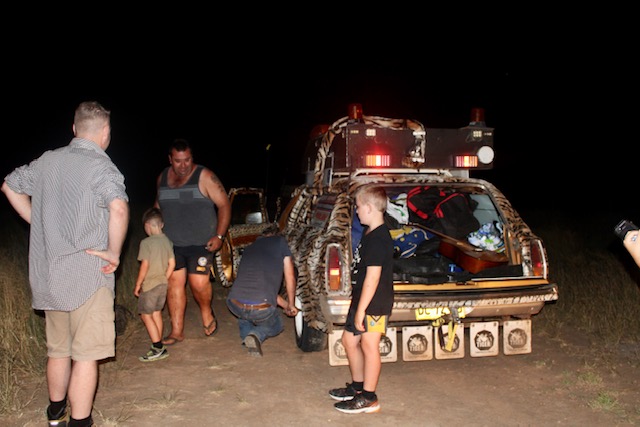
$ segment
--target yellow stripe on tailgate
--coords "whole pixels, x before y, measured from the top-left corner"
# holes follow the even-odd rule
[[[540,286],[549,284],[549,281],[544,279],[519,279],[517,280],[497,280],[469,281],[461,283],[451,282],[436,284],[408,284],[400,283],[394,284],[394,291],[398,292],[423,291],[430,290],[428,291],[474,289],[495,289],[513,287]]]

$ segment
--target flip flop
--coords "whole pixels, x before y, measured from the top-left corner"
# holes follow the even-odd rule
[[[214,317],[210,324],[206,326],[203,326],[205,335],[210,337],[211,336],[215,335],[215,334],[218,330],[217,324],[217,320],[214,315]],[[211,330],[214,326],[216,327],[212,330]]]
[[[185,338],[180,339],[171,336],[167,336],[162,340],[162,344],[165,345],[170,346],[183,341],[184,339]]]

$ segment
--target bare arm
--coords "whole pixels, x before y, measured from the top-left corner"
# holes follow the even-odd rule
[[[109,205],[108,243],[107,251],[87,250],[87,253],[97,256],[108,262],[108,264],[102,267],[103,273],[108,274],[115,272],[119,265],[121,252],[126,236],[129,219],[129,207],[127,202],[121,199],[115,198]]]
[[[120,256],[127,232],[129,220],[129,207],[127,202],[121,199],[116,198],[109,205],[110,216],[109,223],[109,238],[108,251],[119,256]]]
[[[628,251],[638,266],[640,267],[640,230],[630,230],[626,235],[623,241],[624,246]]]
[[[175,258],[170,258],[172,259],[169,259],[167,270],[165,274],[168,281],[169,278],[172,274],[175,269],[175,265],[176,263]]]
[[[216,205],[218,217],[217,229],[216,234],[224,236],[228,230],[231,218],[231,206],[228,195],[222,183],[216,175],[210,170],[206,168],[201,173],[199,185],[201,192],[207,197]],[[219,250],[222,245],[222,241],[214,236],[209,241],[206,246],[211,252]]]
[[[285,257],[283,261],[284,263],[284,279],[287,296],[287,302],[279,295],[278,304],[284,308],[285,313],[289,316],[295,316],[299,310],[295,306],[295,298],[296,282],[294,265],[292,257]]]
[[[134,296],[139,297],[142,288],[142,284],[148,272],[149,268],[149,261],[144,259],[141,262],[137,279],[134,291]]]
[[[9,202],[14,209],[27,223],[31,224],[31,199],[29,195],[25,194],[18,193],[14,191],[8,186],[6,182],[3,182],[2,189],[3,192],[6,196]]]
[[[381,276],[382,270],[382,266],[367,266],[361,297],[355,315],[355,327],[360,331],[364,331],[365,310],[369,305],[377,289]]]

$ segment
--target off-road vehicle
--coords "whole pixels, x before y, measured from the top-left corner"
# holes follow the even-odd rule
[[[501,341],[505,355],[531,352],[531,318],[558,298],[558,286],[548,280],[548,259],[542,240],[535,235],[501,192],[490,182],[469,176],[471,171],[492,169],[494,160],[494,129],[484,123],[484,109],[472,109],[470,124],[456,129],[428,128],[416,120],[363,115],[361,104],[349,105],[349,114],[330,125],[318,126],[312,131],[305,155],[306,182],[295,189],[279,221],[293,253],[297,274],[296,304],[300,311],[295,320],[296,345],[305,352],[325,350],[329,339],[344,325],[350,302],[352,253],[362,232],[355,213],[354,192],[363,185],[383,185],[389,198],[386,216],[396,245],[394,276],[395,300],[389,322],[390,334],[397,331],[405,360],[415,357],[429,359],[433,356],[452,354],[464,357],[464,331],[468,330],[469,350],[472,356],[496,355]],[[344,357],[335,338],[330,349],[330,359]],[[389,348],[389,342],[382,341],[381,350]]]

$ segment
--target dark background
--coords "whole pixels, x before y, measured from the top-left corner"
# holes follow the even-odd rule
[[[627,210],[640,207],[637,175],[640,163],[640,143],[635,134],[638,121],[636,61],[605,49],[590,51],[587,45],[571,50],[466,48],[440,55],[427,49],[391,49],[367,45],[359,50],[346,44],[330,46],[274,42],[232,46],[225,42],[162,45],[142,38],[113,45],[102,36],[96,46],[76,45],[72,37],[66,44],[49,45],[46,36],[36,50],[13,46],[5,56],[4,139],[0,173],[4,176],[17,166],[29,162],[43,151],[69,143],[74,109],[80,101],[96,99],[112,111],[112,143],[107,152],[124,173],[132,204],[151,205],[155,197],[155,178],[167,164],[167,145],[176,137],[186,138],[193,144],[195,161],[212,169],[227,187],[250,186],[266,188],[271,200],[291,185],[302,183],[301,160],[311,129],[317,124],[329,124],[347,114],[348,103],[361,103],[365,114],[396,118],[414,118],[428,127],[458,128],[469,123],[471,107],[485,108],[485,123],[495,129],[494,145],[496,156],[494,170],[471,175],[493,181],[519,209],[538,207],[595,214],[602,210]]]

